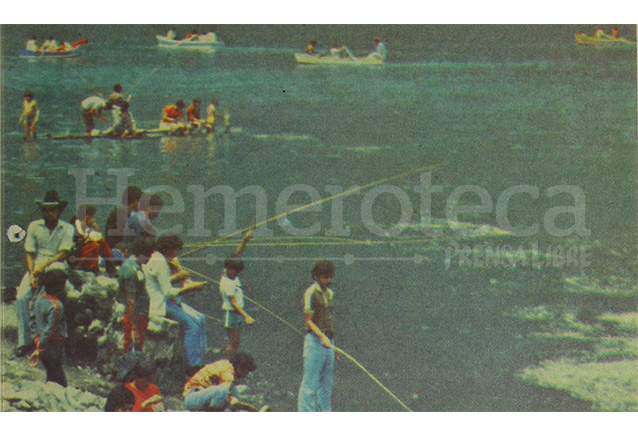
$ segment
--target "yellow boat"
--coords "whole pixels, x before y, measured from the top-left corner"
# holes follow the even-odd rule
[[[617,47],[624,46],[635,46],[636,42],[621,37],[616,38],[601,32],[596,35],[592,36],[587,35],[582,32],[575,34],[575,39],[577,44],[586,45],[609,46]]]

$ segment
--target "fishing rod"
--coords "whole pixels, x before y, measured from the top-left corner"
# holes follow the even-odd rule
[[[333,200],[344,197],[362,190],[382,184],[403,177],[428,170],[437,169],[444,162],[416,168],[406,171],[365,184],[361,186],[355,186],[341,192],[307,204],[299,206],[274,216],[225,235],[210,242],[201,244],[201,246],[192,248],[192,249],[182,253],[180,257],[188,256],[196,252],[214,245],[227,239],[244,233],[249,230],[255,229],[270,222],[307,209],[314,206],[320,205]]]
[[[378,380],[373,374],[351,355],[339,347],[333,345],[334,350],[348,359],[365,373],[371,380],[382,388],[382,390],[390,396],[405,409],[410,412],[413,411],[389,389]],[[299,334],[304,335],[304,331],[293,325],[277,314],[273,311],[245,295],[244,296],[245,299],[259,307],[294,331]],[[215,283],[219,284],[219,282],[211,277],[181,265],[181,268],[196,275]],[[221,321],[214,317],[203,314],[208,318],[218,321]]]

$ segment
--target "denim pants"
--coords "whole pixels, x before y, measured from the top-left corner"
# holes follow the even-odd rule
[[[17,289],[16,306],[16,311],[18,323],[18,346],[23,346],[32,343],[37,331],[36,332],[35,316],[33,312],[33,307],[36,300],[39,295],[40,291],[35,291],[30,283],[29,273],[26,273]]]
[[[334,347],[327,348],[322,345],[318,337],[310,333],[305,336],[303,353],[304,363],[304,373],[298,397],[298,411],[303,412],[328,412],[332,410],[331,400],[334,374],[334,366],[335,352]]]
[[[206,325],[205,327],[206,320],[205,316],[193,308],[184,303],[179,303],[172,301],[168,301],[166,309],[166,317],[179,323],[184,333],[184,343],[187,359],[187,364],[191,367],[204,365],[204,354],[207,348]]]
[[[228,407],[228,396],[231,383],[222,383],[222,384],[211,386],[207,388],[198,390],[192,390],[186,395],[184,400],[186,408],[190,411],[204,411],[212,408],[222,410]],[[233,396],[238,397],[237,387],[233,386],[232,391]]]

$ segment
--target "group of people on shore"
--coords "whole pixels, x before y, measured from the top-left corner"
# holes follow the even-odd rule
[[[379,37],[374,37],[375,49],[369,53],[368,57],[378,58],[384,60],[387,54],[387,50],[383,41]],[[330,48],[328,55],[332,57],[338,57],[353,56],[345,44],[340,45],[335,43]],[[313,56],[324,56],[326,55],[316,50],[317,40],[313,38],[306,47],[306,54]]]
[[[157,235],[152,223],[164,206],[158,194],[146,194],[136,186],[128,186],[123,194],[121,205],[114,208],[107,219],[103,236],[95,223],[95,207],[82,205],[70,223],[62,220],[61,216],[68,203],[60,199],[56,191],[48,191],[42,201],[37,201],[42,213],[42,219],[33,221],[27,229],[24,246],[27,271],[17,289],[18,345],[15,353],[17,357],[28,356],[32,366],[42,362],[47,372],[47,380],[67,386],[64,370],[64,344],[68,333],[64,310],[63,295],[70,270],[90,271],[97,274],[104,269],[108,275],[118,278],[120,293],[117,300],[126,307],[121,323],[123,333],[121,386],[115,387],[106,408],[115,411],[127,408],[131,392],[134,396],[133,411],[158,411],[162,409],[160,392],[152,382],[155,370],[154,362],[143,355],[145,335],[150,319],[157,317],[167,318],[178,322],[183,332],[186,357],[184,400],[187,410],[222,410],[226,409],[254,411],[258,409],[238,399],[237,384],[257,368],[252,356],[240,350],[241,328],[256,321],[245,309],[244,294],[239,276],[245,267],[242,257],[253,231],[246,232],[235,251],[225,259],[219,289],[227,339],[224,359],[205,365],[204,358],[207,351],[206,316],[181,300],[184,293],[201,290],[207,283],[190,280],[190,272],[181,266],[177,257],[184,244],[176,234]],[[298,407],[300,411],[330,411],[334,364],[333,321],[334,294],[329,287],[335,272],[332,262],[324,260],[317,262],[311,273],[315,283],[302,295],[307,333],[304,343],[304,374],[299,394]]]
[[[112,117],[111,125],[108,129],[99,132],[99,136],[109,135],[115,137],[123,138],[137,135],[137,124],[129,109],[132,96],[123,97],[123,87],[119,84],[115,84],[111,93],[107,98],[97,93],[82,100],[80,106],[86,134],[90,137],[95,135],[96,119],[109,123],[109,119],[105,113],[110,110]],[[206,109],[206,113],[203,119],[201,108],[202,99],[196,97],[188,107],[180,99],[174,104],[166,105],[162,111],[159,128],[173,134],[180,135],[197,132],[201,130],[209,134],[215,133],[215,124],[224,121],[224,133],[228,133],[230,129],[230,115],[226,112],[222,115],[218,110],[219,103],[216,97],[212,99]],[[25,90],[23,97],[23,108],[18,120],[24,127],[24,140],[37,139],[36,125],[40,117],[40,109],[31,90]],[[187,109],[184,117],[183,108]]]

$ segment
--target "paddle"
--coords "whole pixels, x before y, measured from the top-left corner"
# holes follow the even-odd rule
[[[81,45],[84,45],[88,43],[88,40],[85,38],[83,38],[83,39],[76,41],[71,44],[74,49]]]
[[[198,37],[198,35],[194,35],[192,36],[182,40],[178,43],[171,47],[177,47],[183,43],[186,42],[191,41],[196,38]]]

